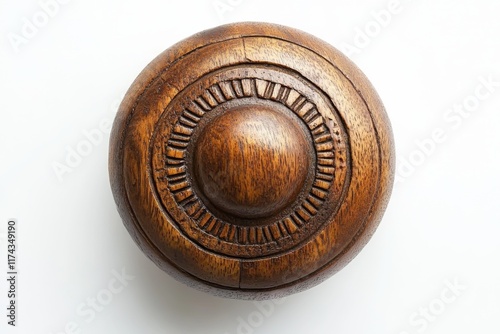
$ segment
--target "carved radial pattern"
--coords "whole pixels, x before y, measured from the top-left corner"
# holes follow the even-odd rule
[[[337,208],[341,201],[347,178],[346,166],[349,162],[346,133],[334,107],[328,101],[324,94],[295,73],[267,66],[248,66],[244,68],[230,67],[208,75],[192,84],[178,95],[167,107],[155,130],[150,157],[152,181],[156,187],[158,199],[163,205],[166,214],[170,214],[182,232],[193,241],[214,252],[236,257],[266,256],[285,251],[298,245],[316,232],[325,222],[322,215]],[[284,119],[297,125],[304,133],[308,147],[304,147],[307,162],[312,168],[308,168],[297,195],[278,212],[258,217],[240,216],[230,213],[214,205],[197,180],[193,158],[197,141],[206,126],[216,118],[237,108],[252,110],[265,108],[275,111]],[[176,205],[181,210],[166,210]]]

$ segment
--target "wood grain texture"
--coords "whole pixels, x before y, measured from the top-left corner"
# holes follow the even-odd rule
[[[111,185],[117,206],[126,227],[142,251],[161,268],[186,284],[220,296],[249,299],[260,299],[281,297],[316,285],[342,268],[362,249],[376,229],[389,199],[394,175],[394,148],[390,124],[382,104],[374,89],[356,66],[334,48],[312,36],[292,28],[262,23],[240,23],[223,26],[197,34],[169,48],[148,65],[131,86],[120,107],[111,134],[109,164]]]
[[[220,115],[205,126],[196,143],[193,162],[194,170],[194,178],[203,194],[213,206],[233,216],[252,219],[251,223],[259,224],[260,219],[279,213],[297,197],[306,179],[310,165],[308,157],[308,138],[299,125],[268,106],[250,106],[242,105],[231,109]]]

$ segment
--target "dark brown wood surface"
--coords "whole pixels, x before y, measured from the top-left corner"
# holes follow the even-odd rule
[[[111,133],[109,165],[111,183],[117,206],[126,227],[142,251],[161,268],[186,284],[221,296],[250,299],[276,298],[312,287],[344,267],[364,246],[376,229],[389,199],[394,173],[394,148],[390,124],[382,104],[372,86],[355,65],[334,48],[312,36],[291,28],[263,23],[242,23],[223,26],[197,34],[169,48],[149,64],[131,86],[120,107]]]

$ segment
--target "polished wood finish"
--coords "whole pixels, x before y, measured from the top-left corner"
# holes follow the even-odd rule
[[[237,217],[248,218],[264,218],[280,212],[296,198],[304,183],[310,167],[308,156],[308,139],[306,131],[301,128],[298,123],[275,111],[270,106],[242,106],[227,111],[205,126],[196,144],[193,163],[195,179],[203,194],[217,208]]]
[[[196,288],[226,297],[250,299],[277,298],[312,287],[344,267],[364,246],[376,229],[389,199],[394,173],[394,148],[390,124],[382,104],[374,89],[357,67],[337,50],[317,38],[292,28],[262,23],[240,23],[223,26],[197,34],[167,49],[145,68],[132,85],[121,104],[111,133],[109,165],[111,184],[117,206],[126,227],[143,252],[161,268],[181,281]]]

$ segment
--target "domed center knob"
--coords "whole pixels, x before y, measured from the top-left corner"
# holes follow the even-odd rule
[[[194,173],[199,188],[214,207],[234,216],[242,218],[258,218],[267,217],[277,213],[295,200],[305,182],[310,162],[309,141],[305,132],[297,121],[265,105],[243,105],[229,110],[211,120],[203,129],[195,145],[194,160]]]

